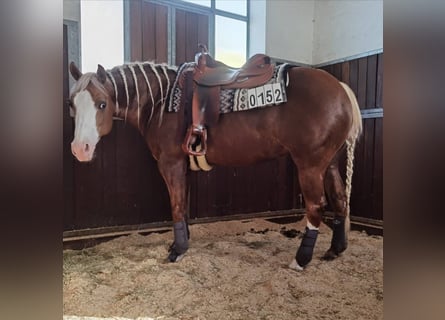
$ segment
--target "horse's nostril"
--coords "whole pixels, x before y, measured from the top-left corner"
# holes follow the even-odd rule
[[[88,152],[89,148],[89,144],[85,144],[85,152]]]

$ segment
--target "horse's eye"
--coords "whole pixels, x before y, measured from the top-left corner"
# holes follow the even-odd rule
[[[101,102],[98,106],[99,109],[105,109],[106,107],[106,103],[105,102]]]
[[[69,99],[66,100],[66,105],[70,108],[74,107],[73,106],[73,104],[71,100]]]

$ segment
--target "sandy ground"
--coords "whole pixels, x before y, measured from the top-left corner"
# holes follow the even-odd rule
[[[365,232],[350,231],[348,251],[334,261],[324,261],[319,258],[330,245],[331,230],[322,224],[313,260],[302,273],[287,268],[294,255],[300,241],[299,237],[289,238],[283,235],[283,231],[304,229],[305,221],[283,225],[260,219],[246,221],[232,221],[198,225],[192,225],[190,248],[183,260],[174,264],[166,262],[167,250],[172,240],[172,233],[155,233],[145,236],[137,234],[118,238],[84,250],[64,250],[63,279],[63,312],[67,316],[123,317],[132,319],[142,317],[157,319],[369,319],[383,319],[383,238],[379,236],[368,236]]]

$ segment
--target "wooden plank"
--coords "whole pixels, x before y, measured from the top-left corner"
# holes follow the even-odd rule
[[[114,220],[120,220],[121,223],[123,219],[129,223],[137,223],[139,214],[139,205],[138,184],[140,172],[135,162],[137,158],[137,145],[135,145],[135,139],[138,138],[136,130],[132,127],[124,122],[117,121],[116,124],[120,127],[116,137],[116,143],[117,147],[116,152],[116,193],[118,210],[122,213],[122,217],[118,216],[113,217]]]
[[[156,5],[149,2],[143,1],[142,6],[142,54],[143,52],[142,59],[146,61],[152,61],[156,59],[156,24],[155,26],[156,20],[155,21],[156,13]]]
[[[376,98],[376,93],[377,71],[377,57],[378,56],[374,55],[373,56],[369,56],[367,62],[367,70],[366,101],[365,108],[375,108],[376,102],[375,104]]]
[[[114,121],[113,128],[110,133],[102,138],[100,142],[103,150],[101,158],[96,160],[102,162],[103,177],[102,182],[104,210],[106,216],[104,217],[111,217],[118,216],[120,212],[117,209],[117,199],[116,192],[117,194],[116,175],[116,151],[117,147],[115,141],[116,143],[117,128],[116,127],[117,121]],[[103,220],[108,220],[107,218]]]
[[[375,127],[374,150],[374,156],[373,163],[374,167],[373,182],[373,204],[374,212],[373,218],[376,219],[383,220],[383,118],[376,118],[375,121]]]
[[[186,12],[186,61],[194,61],[195,54],[198,52],[198,14],[190,12]]]
[[[176,13],[176,20],[175,24],[176,36],[176,59],[175,64],[178,65],[187,61],[186,58],[186,29],[185,25],[186,20],[185,11],[179,9],[175,11]]]
[[[210,42],[209,35],[209,16],[201,14],[198,14],[198,42],[204,44],[208,47],[209,47],[209,40]]]
[[[290,156],[286,156],[280,158],[276,160],[277,164],[276,185],[273,191],[275,196],[274,203],[271,210],[281,210],[288,209],[292,208],[294,195],[293,184],[293,176],[294,172],[293,167],[293,163],[290,158]]]
[[[168,19],[168,7],[161,5],[156,5],[156,22],[155,20],[156,28],[155,26],[156,34],[156,43],[155,47],[156,53],[156,63],[168,63],[168,27],[167,23]]]
[[[365,173],[364,168],[364,155],[365,139],[363,133],[357,144],[355,149],[354,170],[352,178],[351,206],[351,213],[358,216],[362,216],[364,211],[363,200],[363,182]]]
[[[366,200],[366,206],[368,209],[368,214],[365,215],[368,217],[373,213],[373,200],[372,202],[373,194],[374,170],[374,154],[375,148],[374,144],[375,130],[375,119],[366,119],[364,122],[364,128],[363,126],[364,136],[364,175],[362,192]]]
[[[363,57],[363,58],[358,59],[358,81],[357,94],[357,98],[358,102],[362,109],[366,107],[366,93],[367,83],[366,85],[367,77],[367,57]]]
[[[142,47],[142,43],[141,39],[143,39],[142,34],[142,0],[136,0],[130,2],[129,6],[130,24],[130,57],[131,61],[139,61],[143,59]]]
[[[172,219],[170,201],[167,187],[158,169],[157,163],[144,141],[137,132],[137,149],[140,151],[135,160],[136,170],[138,170],[139,179],[138,184],[138,197],[140,206],[138,223],[148,223],[160,221],[169,221]]]
[[[72,229],[75,224],[74,207],[73,170],[74,158],[71,152],[71,142],[73,135],[73,120],[70,115],[69,107],[66,102],[69,97],[69,85],[68,62],[68,42],[67,37],[68,29],[66,25],[63,25],[63,99],[62,103],[63,107],[63,177],[64,199],[64,209],[63,216],[64,230]]]
[[[217,202],[218,194],[221,189],[221,192],[225,192],[223,185],[220,185],[219,176],[220,176],[219,172],[224,171],[224,168],[218,167],[206,173],[207,178],[206,183],[207,198],[201,200],[206,202],[206,214],[202,217],[209,216],[218,216],[220,212],[219,213]]]
[[[224,216],[228,212],[230,212],[231,200],[230,177],[232,174],[233,168],[227,167],[217,167],[215,173],[215,181],[209,181],[209,185],[214,185],[213,191],[215,200],[213,204],[214,208],[213,209],[215,216]]]
[[[103,225],[101,212],[103,209],[103,192],[101,184],[102,178],[102,172],[101,161],[97,161],[97,158],[102,156],[102,144],[98,143],[96,150],[97,157],[91,162],[87,163],[81,163],[76,161],[74,167],[74,180],[75,214],[75,229],[91,227],[98,227]]]
[[[383,55],[382,53],[378,55],[377,60],[377,77],[376,92],[376,106],[382,108],[383,108]]]
[[[199,217],[204,217],[209,215],[208,200],[209,195],[208,194],[208,177],[209,173],[207,172],[198,172],[197,179],[197,186],[199,191],[198,192],[196,200],[197,200],[197,209],[196,216]]]
[[[341,70],[342,74],[341,77],[341,81],[349,85],[350,79],[350,74],[349,65],[350,67],[349,61],[346,61],[341,64]]]
[[[358,86],[358,62],[355,58],[355,60],[351,60],[349,64],[349,85],[352,90],[356,96],[357,98]],[[360,109],[364,107],[360,105]]]

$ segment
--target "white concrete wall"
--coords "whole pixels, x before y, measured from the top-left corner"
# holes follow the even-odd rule
[[[294,61],[311,65],[312,61],[313,23],[314,11],[314,0],[288,1],[290,0],[278,0],[270,1],[266,1],[266,49],[265,53],[273,57]]]
[[[63,3],[63,19],[65,19],[75,21],[80,21],[80,0],[64,0]]]
[[[313,64],[318,64],[384,48],[383,47],[383,0],[350,0],[334,1],[315,1],[314,19]]]
[[[265,28],[265,48],[264,52],[274,57],[306,64],[315,65],[383,49],[383,0],[267,0],[265,8],[266,21]],[[257,3],[262,1],[252,0],[251,5],[251,19],[257,25],[262,13],[257,7]],[[251,42],[257,42],[257,39],[262,39],[263,29],[255,27],[251,30]],[[251,45],[251,54],[260,52],[261,46]]]
[[[250,2],[250,31],[249,52],[251,56],[257,53],[266,53],[266,0],[255,0]]]

